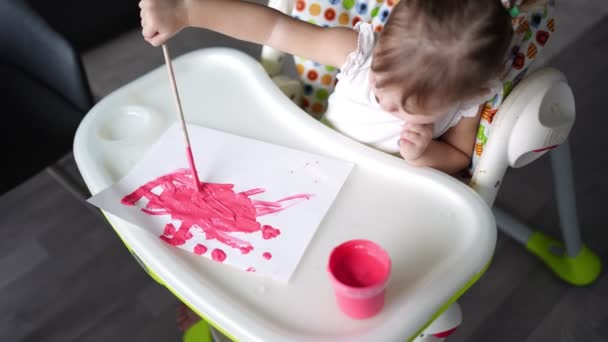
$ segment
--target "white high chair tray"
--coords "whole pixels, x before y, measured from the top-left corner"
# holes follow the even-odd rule
[[[342,135],[310,117],[283,95],[254,59],[236,50],[213,48],[192,52],[175,59],[174,68],[186,119],[191,123],[305,151],[351,161],[355,167],[321,225],[288,284],[282,284],[208,260],[167,245],[158,238],[121,219],[108,214],[107,219],[129,247],[170,289],[217,326],[237,340],[248,341],[403,341],[416,333],[447,302],[475,279],[489,262],[495,248],[496,226],[490,210],[475,192],[455,179],[434,170],[410,167],[401,159],[375,150]],[[120,179],[175,119],[175,109],[166,71],[162,66],[110,94],[91,109],[78,128],[74,143],[74,154],[79,170],[92,193],[97,193]],[[386,304],[382,312],[371,319],[356,321],[342,314],[336,305],[326,268],[329,253],[334,246],[353,238],[371,239],[386,248],[393,261],[393,270],[387,290]]]

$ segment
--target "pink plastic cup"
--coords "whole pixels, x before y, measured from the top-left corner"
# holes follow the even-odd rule
[[[362,319],[371,317],[378,313],[384,305],[385,289],[389,278],[391,267],[391,259],[387,252],[377,244],[371,241],[358,239],[345,242],[333,249],[329,257],[328,268],[329,275],[332,280],[337,303],[342,312],[354,319]]]

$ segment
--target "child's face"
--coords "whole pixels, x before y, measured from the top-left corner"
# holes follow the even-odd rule
[[[402,96],[401,89],[397,86],[390,86],[379,88],[376,87],[376,77],[373,72],[370,72],[370,83],[371,89],[381,109],[410,123],[415,124],[430,124],[439,121],[445,113],[449,112],[452,106],[439,103],[439,101],[429,104],[429,108],[419,108],[412,99],[408,98],[405,102],[405,105],[402,105],[401,100]]]

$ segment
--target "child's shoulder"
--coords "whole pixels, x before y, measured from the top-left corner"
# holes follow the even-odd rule
[[[364,69],[368,69],[371,65],[373,50],[377,40],[377,36],[374,32],[371,24],[360,22],[355,25],[354,30],[358,32],[358,37],[357,48],[348,55],[345,63],[340,68],[340,73],[337,78],[340,80],[350,77],[354,77],[358,73]]]

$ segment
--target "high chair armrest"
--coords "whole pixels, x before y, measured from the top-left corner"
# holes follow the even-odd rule
[[[478,192],[490,206],[493,204],[504,175],[508,167],[518,168],[528,164],[537,159],[551,149],[566,141],[575,120],[575,112],[574,97],[565,77],[561,72],[552,68],[543,68],[530,75],[514,88],[497,112],[483,153],[474,171],[470,186]]]
[[[493,214],[483,201],[455,179],[426,168],[404,167],[402,160],[363,145],[331,129],[308,115],[284,97],[255,60],[237,49],[213,48],[188,53],[173,60],[175,75],[180,81],[183,109],[189,113],[189,124],[203,127],[309,153],[313,161],[316,154],[353,163],[355,167],[324,218],[288,284],[238,270],[191,253],[178,252],[156,236],[114,215],[106,215],[119,236],[152,275],[206,320],[241,341],[355,342],[412,340],[431,318],[446,314],[446,304],[454,302],[479,279],[488,267],[496,245],[496,226]],[[158,140],[175,121],[173,101],[168,90],[166,69],[159,67],[111,93],[97,104],[81,122],[74,140],[74,156],[80,173],[93,194],[119,181]],[[330,280],[322,267],[332,249],[341,242],[356,238],[366,238],[378,243],[389,252],[393,264],[386,304],[378,316],[364,322],[346,318],[337,306]],[[286,161],[278,172],[306,172],[320,184],[300,185],[315,192],[332,175],[298,162]],[[220,166],[212,161],[205,164],[209,174],[219,175]],[[436,333],[445,333],[455,325],[437,325]],[[278,248],[287,246],[283,237],[273,242]],[[309,210],[316,210],[315,200]]]
[[[283,52],[268,46],[263,46],[261,53],[261,62],[263,66],[266,71],[271,77],[279,74],[282,69],[284,56],[287,55]],[[293,8],[294,0],[269,0],[268,5],[269,7],[277,10],[288,15],[290,15]]]
[[[302,95],[302,84],[300,80],[290,78],[284,75],[272,76],[272,80],[277,87],[281,90],[284,95],[288,97],[291,101],[297,104],[301,103]]]

